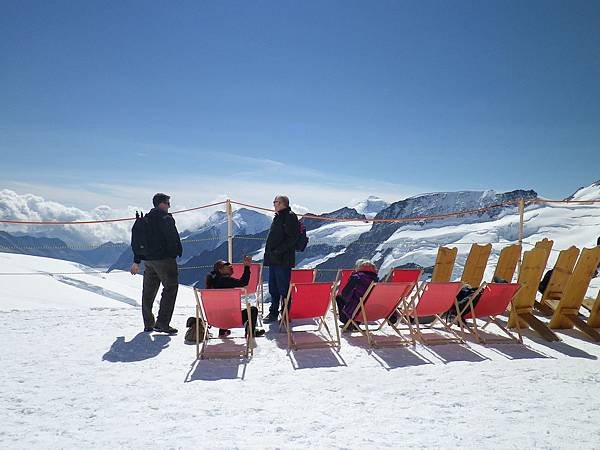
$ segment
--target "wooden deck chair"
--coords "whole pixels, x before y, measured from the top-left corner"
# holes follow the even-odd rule
[[[590,314],[588,318],[587,325],[592,328],[600,328],[600,290],[595,301],[589,305],[590,307]]]
[[[561,299],[568,281],[572,274],[580,252],[577,247],[573,246],[568,249],[561,251],[555,264],[546,288],[539,302],[535,301],[535,308],[542,313],[549,316],[553,314],[554,310]]]
[[[508,306],[511,302],[520,288],[519,284],[513,283],[484,283],[479,290],[481,294],[475,306],[473,304],[474,294],[469,298],[467,304],[456,318],[454,322],[458,322],[462,329],[466,328],[471,333],[474,335],[478,342],[485,344],[490,343],[523,342],[519,327],[517,322],[517,333],[518,337],[516,337],[504,326],[497,320],[497,316],[506,312]],[[483,337],[478,328],[477,319],[485,319],[485,324],[479,329],[484,330],[489,324],[493,323],[509,337],[509,340],[499,337]],[[471,319],[471,324],[467,321]]]
[[[575,327],[595,341],[600,341],[600,333],[583,320],[579,315],[579,311],[591,280],[600,261],[600,247],[593,248],[584,248],[582,251],[571,276],[568,281],[561,299],[558,304],[550,321],[549,326],[553,329],[569,329]]]
[[[429,282],[424,284],[423,288],[415,293],[404,308],[400,307],[400,311],[403,322],[408,325],[412,335],[424,344],[461,343],[465,341],[459,336],[455,332],[441,315],[447,312],[453,307],[458,311],[457,296],[463,285],[461,282],[434,283]],[[442,330],[450,334],[450,338],[445,337],[429,339],[431,338],[426,339],[422,329],[439,330],[433,326],[438,322],[442,325]],[[434,320],[430,323],[424,326],[419,323],[419,318],[434,316]]]
[[[351,275],[355,272],[354,269],[339,269],[336,276],[335,283],[336,283],[335,296],[339,295],[347,284],[349,279]]]
[[[290,283],[311,283],[315,282],[317,269],[292,269]]]
[[[547,253],[549,255],[552,249],[554,241],[546,238],[543,238],[543,239],[535,243],[535,244],[534,248],[539,249],[544,249]]]
[[[451,248],[445,247],[439,247],[433,271],[430,282],[450,282],[452,275],[457,254],[458,249],[455,247]]]
[[[334,317],[334,324],[337,317],[337,309],[335,301],[333,301],[333,293],[334,283],[317,283],[310,282],[306,283],[292,283],[285,299],[281,324],[286,329],[288,340],[288,348],[295,350],[302,348],[329,347],[340,347],[339,327],[335,326],[336,337],[334,337],[329,328],[326,321],[326,314],[331,311]],[[306,332],[319,333],[326,339],[316,342],[298,343],[294,338],[294,333]],[[315,330],[293,330],[292,320],[305,320],[307,319],[317,319],[318,328]]]
[[[262,273],[262,264],[258,263],[252,263],[250,266],[250,277],[248,285],[243,288],[243,296],[250,296],[254,295],[256,299],[256,307],[263,313],[263,296]],[[232,277],[240,279],[243,274],[244,270],[244,263],[232,263],[233,271]]]
[[[492,246],[491,244],[481,245],[477,244],[473,244],[470,251],[464,266],[461,282],[469,285],[475,288],[479,287],[481,284],[489,257],[491,252]]]
[[[241,313],[241,296],[243,291],[237,288],[233,289],[194,289],[196,300],[196,321],[197,325],[196,336],[196,350],[197,358],[202,359],[230,357],[251,357],[253,352],[250,344],[253,338],[252,329],[250,304],[246,302],[248,317],[248,332],[244,338],[245,344],[237,351],[207,351],[209,340],[224,339],[234,341],[240,339],[236,337],[218,338],[211,338],[208,332],[208,326],[224,329],[240,328],[244,329]],[[201,319],[204,323],[204,334],[201,348],[200,346],[199,324]]]
[[[561,339],[543,322],[533,315],[533,311],[537,290],[546,265],[547,257],[547,250],[543,248],[535,248],[531,250],[524,252],[517,282],[521,287],[513,299],[507,328],[513,328],[526,329],[530,327],[548,341],[557,341]]]
[[[502,249],[500,253],[492,280],[497,279],[502,279],[509,283],[511,283],[519,260],[521,255],[521,245],[517,244],[513,244]]]
[[[361,298],[353,314],[344,327],[344,331],[352,325],[366,337],[370,347],[389,347],[393,346],[414,344],[414,339],[411,332],[409,338],[403,336],[399,328],[389,320],[392,315],[394,315],[399,305],[403,303],[414,287],[414,282],[395,282],[377,283],[373,282]],[[389,324],[398,336],[396,339],[378,339],[374,332],[382,329],[385,324]]]

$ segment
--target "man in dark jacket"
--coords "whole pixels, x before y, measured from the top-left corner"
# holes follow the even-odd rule
[[[295,264],[295,248],[299,235],[299,223],[296,215],[289,206],[289,198],[281,195],[276,197],[273,203],[276,214],[270,228],[266,243],[263,265],[269,267],[269,291],[271,298],[271,303],[269,313],[262,321],[266,323],[278,320],[280,300],[287,295],[290,283],[291,271]]]
[[[146,226],[147,253],[143,256],[134,253],[134,262],[129,271],[134,275],[139,273],[139,264],[143,258],[145,263],[142,298],[142,312],[145,332],[155,331],[176,334],[177,330],[169,325],[173,314],[178,288],[178,270],[176,256],[182,257],[182,247],[179,235],[172,215],[168,213],[170,206],[170,196],[158,192],[153,198],[154,208],[145,216]],[[163,286],[158,315],[156,322],[152,311],[153,304],[161,282]]]

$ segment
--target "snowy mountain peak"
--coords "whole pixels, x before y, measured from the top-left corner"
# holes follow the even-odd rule
[[[600,200],[600,180],[599,180],[586,187],[582,187],[569,197],[565,200],[576,200],[580,201],[587,200]]]
[[[389,203],[382,199],[378,197],[371,195],[366,199],[359,202],[355,204],[352,208],[356,210],[360,214],[364,214],[368,218],[372,218],[378,213],[389,206]]]
[[[239,234],[253,234],[269,228],[272,218],[265,214],[244,208],[233,211],[233,217],[234,231]],[[200,233],[212,228],[226,227],[227,223],[227,216],[226,211],[218,210],[211,215],[201,226],[194,230],[186,230],[181,236],[186,237]]]

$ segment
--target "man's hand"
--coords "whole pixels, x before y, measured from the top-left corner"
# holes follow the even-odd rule
[[[252,258],[249,256],[245,256],[244,259],[244,266],[250,266],[252,263]]]
[[[130,273],[133,275],[135,275],[139,273],[139,264],[135,263],[133,263],[130,268]]]

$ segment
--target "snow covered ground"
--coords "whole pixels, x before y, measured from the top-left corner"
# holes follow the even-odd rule
[[[172,324],[181,329],[178,337],[143,333],[139,301],[142,277],[120,272],[108,274],[73,274],[87,269],[77,264],[31,256],[0,254],[0,272],[15,274],[1,276],[0,306],[1,326],[0,448],[381,448],[598,448],[600,437],[600,347],[573,331],[559,333],[564,341],[550,344],[527,332],[524,346],[507,344],[485,347],[476,344],[369,350],[361,337],[343,337],[340,353],[327,349],[303,350],[287,355],[285,336],[272,327],[265,337],[258,338],[254,357],[247,364],[237,360],[195,361],[195,347],[183,344],[183,324],[193,312],[194,298],[189,288],[181,287]],[[63,272],[60,276],[18,274],[44,271]]]

